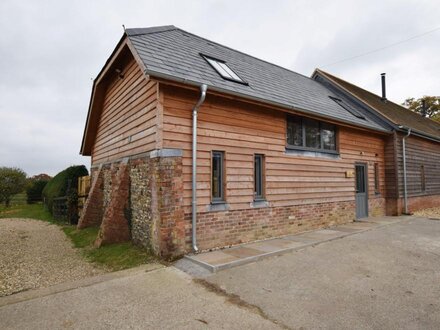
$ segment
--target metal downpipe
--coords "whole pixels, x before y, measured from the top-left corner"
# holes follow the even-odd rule
[[[197,213],[197,123],[198,109],[205,99],[208,87],[205,83],[200,86],[200,91],[201,93],[200,98],[196,104],[193,109],[192,116],[193,121],[192,140],[192,247],[194,252],[198,252],[196,231]]]
[[[410,136],[411,132],[411,128],[408,128],[408,132],[406,136],[403,137],[402,142],[402,146],[403,166],[404,186],[404,212],[405,214],[409,214],[408,210],[407,191],[407,176],[406,157],[406,139]]]

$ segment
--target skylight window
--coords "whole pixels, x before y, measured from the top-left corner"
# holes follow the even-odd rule
[[[340,99],[335,97],[329,96],[330,98],[343,108],[349,112],[356,117],[361,119],[366,120],[365,116],[349,104],[344,102]]]
[[[202,56],[221,77],[227,80],[228,80],[244,84],[248,84],[242,79],[227,65],[225,61],[220,60],[210,57],[201,54]]]

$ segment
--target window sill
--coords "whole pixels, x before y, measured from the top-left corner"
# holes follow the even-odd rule
[[[250,203],[250,207],[253,208],[262,208],[269,207],[269,202],[267,200],[263,199],[257,199],[259,200],[254,200],[254,201]]]
[[[312,150],[304,150],[298,149],[286,148],[285,154],[288,155],[300,156],[311,157],[317,157],[333,159],[340,159],[340,154],[337,152],[316,151]]]
[[[216,202],[211,202],[211,204],[207,205],[207,211],[210,212],[221,211],[225,211],[229,210],[230,207],[229,204],[223,201],[220,201]]]

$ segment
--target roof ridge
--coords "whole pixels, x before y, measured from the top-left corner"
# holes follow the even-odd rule
[[[136,36],[140,35],[157,33],[162,32],[174,30],[178,28],[173,25],[165,25],[161,26],[157,26],[141,28],[129,28],[125,29],[125,33],[129,36]]]
[[[178,27],[175,27],[175,29],[191,35],[211,43],[215,44],[233,51],[253,58],[257,60],[265,63],[279,68],[292,73],[303,77],[313,81],[314,80],[304,74],[299,73],[290,69],[286,68],[282,66],[257,57],[253,55],[248,54],[244,52],[225,45],[219,43],[206,38],[187,31],[182,29]]]

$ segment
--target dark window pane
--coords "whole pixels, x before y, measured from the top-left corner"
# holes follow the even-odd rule
[[[212,157],[212,196],[213,200],[223,200],[223,154],[220,152],[213,152]]]
[[[261,155],[255,155],[254,174],[255,189],[254,194],[255,192],[255,198],[263,198],[263,156]]]
[[[374,166],[374,179],[375,189],[375,193],[379,193],[379,167],[378,163],[375,163]]]
[[[330,124],[325,123],[321,123],[322,146],[323,149],[330,150],[336,150],[336,143],[335,126]]]
[[[306,140],[306,144],[305,142],[306,147],[318,149],[320,148],[320,133],[319,122],[314,120],[304,120],[304,124]]]
[[[426,187],[425,170],[424,165],[421,165],[421,191],[424,192],[426,191]]]
[[[359,193],[363,193],[366,191],[365,182],[365,176],[364,171],[365,167],[360,165],[358,166],[356,166],[356,192]]]
[[[297,146],[303,146],[303,138],[302,127],[301,118],[297,117],[289,117],[287,123],[287,143],[288,145]]]

